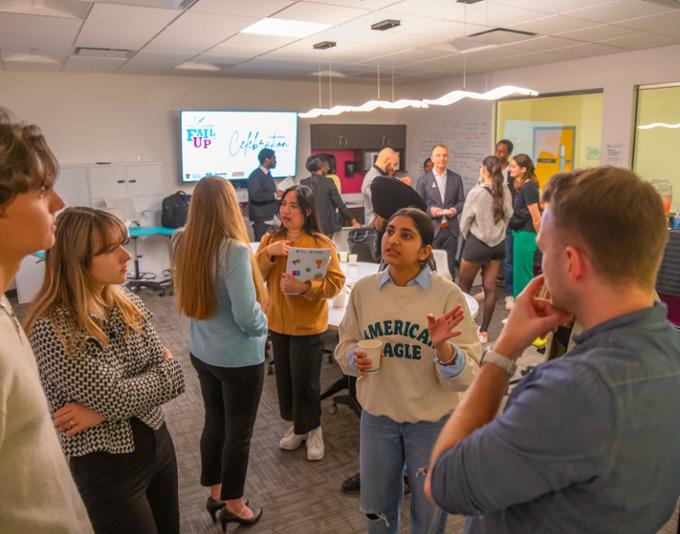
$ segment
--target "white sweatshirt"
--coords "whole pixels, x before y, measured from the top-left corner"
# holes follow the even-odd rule
[[[339,343],[335,351],[335,357],[345,374],[356,375],[356,370],[348,363],[358,341],[362,339],[378,338],[383,341],[385,357],[381,360],[380,371],[357,380],[357,397],[363,409],[375,416],[386,416],[397,422],[438,421],[455,408],[462,393],[469,385],[479,369],[481,349],[475,327],[463,294],[456,285],[434,273],[429,284],[400,287],[388,282],[381,285],[382,272],[363,278],[355,284],[350,296],[346,312],[339,329]],[[426,316],[431,313],[438,317],[458,304],[462,305],[465,312],[464,320],[453,330],[461,330],[461,335],[450,340],[464,361],[456,366],[460,371],[454,376],[445,379],[434,360],[435,351],[430,342]]]

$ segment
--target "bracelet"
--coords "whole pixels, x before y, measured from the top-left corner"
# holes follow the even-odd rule
[[[435,349],[435,359],[436,363],[437,363],[444,366],[452,365],[455,363],[457,356],[457,351],[456,347],[451,344],[453,350],[452,351],[452,355],[451,359],[446,361],[446,362],[441,361],[439,357],[438,351],[439,350]]]

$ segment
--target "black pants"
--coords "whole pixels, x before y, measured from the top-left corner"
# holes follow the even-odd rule
[[[254,233],[254,241],[259,242],[269,228],[269,225],[263,220],[252,220],[252,225]]]
[[[75,481],[85,504],[96,534],[153,534],[180,533],[179,522],[178,479],[174,445],[165,424],[156,432],[137,419],[130,419],[136,449],[132,453],[116,454],[100,451],[70,458],[70,467]]]
[[[456,258],[458,246],[458,235],[451,234],[451,228],[450,226],[446,228],[440,228],[433,240],[433,248],[446,250],[447,254],[448,266],[450,274],[455,280],[456,268]]]
[[[248,464],[251,439],[264,381],[264,364],[234,368],[219,367],[208,364],[191,355],[191,362],[198,373],[205,410],[204,426],[200,441],[201,463],[201,484],[208,487],[222,483],[221,496],[223,500],[237,499],[243,496]]]
[[[320,426],[320,378],[323,348],[323,334],[304,336],[292,336],[271,332],[280,414],[284,420],[293,422],[295,434],[303,435]]]

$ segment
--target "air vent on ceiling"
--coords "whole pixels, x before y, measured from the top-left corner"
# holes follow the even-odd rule
[[[501,27],[497,27],[489,30],[482,31],[468,35],[467,37],[472,38],[489,35],[493,34],[498,35],[517,34],[523,38],[536,36],[537,34],[533,32],[523,31],[505,28]]]
[[[132,50],[122,49],[101,48],[89,47],[76,47],[74,54],[75,56],[96,58],[117,59],[128,59],[132,54]]]
[[[314,49],[323,50],[335,47],[337,43],[333,41],[324,41],[316,43],[313,46]]]
[[[401,21],[394,19],[385,19],[385,20],[372,24],[371,27],[372,30],[383,31],[388,30],[392,28],[397,27],[401,25]]]
[[[451,43],[456,50],[463,53],[467,53],[486,49],[492,47],[496,47],[515,43],[527,40],[536,36],[536,33],[508,29],[499,27],[475,33],[467,36],[454,39]]]

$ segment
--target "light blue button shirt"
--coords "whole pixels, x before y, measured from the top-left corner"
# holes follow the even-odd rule
[[[190,319],[190,330],[189,347],[192,354],[205,363],[221,367],[241,367],[259,364],[263,362],[268,329],[267,319],[259,303],[257,302],[248,245],[232,240],[229,247],[225,241],[220,250],[220,258],[216,275],[218,295],[218,310],[214,316],[205,320]]]

